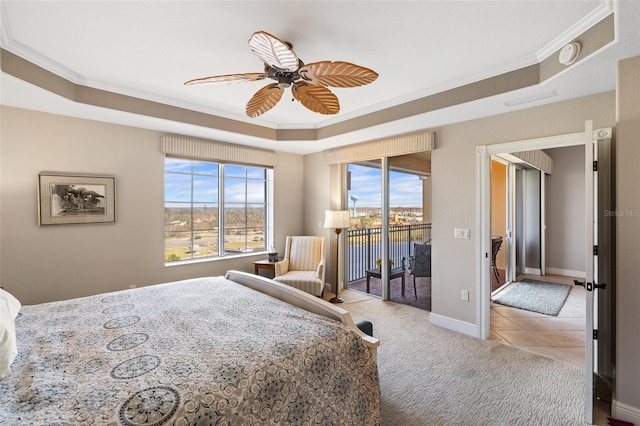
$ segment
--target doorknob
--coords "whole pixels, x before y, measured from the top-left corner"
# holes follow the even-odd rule
[[[588,291],[593,291],[593,285],[591,282],[587,282],[576,280],[574,280],[574,285],[583,286]]]

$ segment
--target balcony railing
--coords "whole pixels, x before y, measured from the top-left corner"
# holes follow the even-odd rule
[[[381,228],[359,228],[357,229],[349,229],[347,235],[347,246],[349,251],[348,278],[349,282],[365,278],[367,269],[377,268],[375,261],[380,258],[382,249]],[[431,222],[406,225],[392,225],[389,229],[389,256],[393,261],[394,267],[400,267],[404,258],[413,255],[413,244],[429,242],[431,238]]]

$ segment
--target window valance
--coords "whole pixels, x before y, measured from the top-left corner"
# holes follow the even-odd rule
[[[541,150],[532,150],[534,151],[515,152],[511,154],[516,157],[540,170],[548,174],[553,174],[553,159],[547,154]]]
[[[498,154],[498,156],[512,163],[525,163],[549,175],[553,174],[553,168],[554,166],[552,158],[542,150],[532,150],[530,151],[523,151],[510,153]]]
[[[325,162],[329,165],[362,161],[408,154],[427,151],[431,150],[435,148],[435,132],[422,132],[402,136],[346,146],[324,151]]]
[[[167,154],[185,158],[206,160],[235,163],[257,165],[264,167],[275,167],[277,160],[276,152],[269,150],[240,145],[173,135],[161,136],[161,152]]]

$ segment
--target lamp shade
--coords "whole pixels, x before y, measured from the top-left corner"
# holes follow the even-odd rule
[[[341,229],[344,228],[350,228],[350,216],[348,210],[325,210],[325,218],[324,227],[327,228]]]

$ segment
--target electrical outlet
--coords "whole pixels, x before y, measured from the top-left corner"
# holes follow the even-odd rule
[[[464,301],[469,301],[469,291],[467,290],[462,290],[461,293],[461,300]]]
[[[468,228],[455,228],[454,231],[454,238],[459,239],[469,239],[470,237],[470,229]]]

